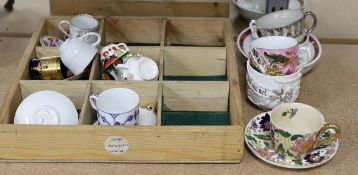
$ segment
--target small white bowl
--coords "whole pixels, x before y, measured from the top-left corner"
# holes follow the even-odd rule
[[[262,16],[266,14],[265,13],[264,11],[260,11],[254,8],[253,0],[233,0],[233,3],[239,8],[240,12],[241,15],[247,20],[257,19]],[[290,0],[289,3],[289,9],[304,9],[305,3],[306,5],[306,0]]]
[[[72,101],[62,94],[54,91],[44,90],[46,91],[39,91],[32,94],[24,99],[19,106],[16,111],[14,120],[14,124],[28,124],[51,125],[78,125],[78,114],[76,109]]]

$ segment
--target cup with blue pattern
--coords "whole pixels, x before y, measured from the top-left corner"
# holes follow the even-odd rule
[[[107,125],[126,126],[135,125],[139,114],[139,97],[137,93],[132,90],[125,88],[113,88],[104,91],[99,94],[94,94],[90,96],[89,101],[91,105],[97,112],[98,124],[101,125]]]

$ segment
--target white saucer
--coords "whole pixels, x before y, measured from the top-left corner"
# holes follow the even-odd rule
[[[309,72],[316,65],[317,65],[322,53],[322,47],[318,39],[312,34],[310,34],[307,42],[307,39],[304,43],[300,44],[305,46],[308,47],[311,52],[312,58],[308,59],[309,60],[303,68],[303,73]],[[251,35],[251,31],[249,27],[245,29],[238,35],[237,42],[237,46],[240,52],[243,56],[245,58],[244,63],[247,61],[249,52],[249,47],[250,43],[254,40],[254,37]],[[306,53],[305,55],[301,54],[300,57],[307,57]]]
[[[16,111],[14,120],[14,124],[29,124],[52,125],[78,125],[78,114],[76,109],[72,101],[62,94],[54,91],[39,91],[32,94],[24,99],[19,106]]]
[[[270,112],[265,112],[253,118],[247,125],[245,129],[245,142],[247,146],[253,154],[262,160],[270,164],[285,168],[296,169],[303,169],[316,167],[326,163],[332,159],[335,155],[338,149],[339,145],[338,140],[328,145],[324,145],[314,150],[303,158],[283,157],[277,154],[273,148],[270,131],[267,127],[269,126],[270,118]]]

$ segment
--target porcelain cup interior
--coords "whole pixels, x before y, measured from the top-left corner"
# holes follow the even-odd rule
[[[112,89],[106,90],[99,94],[98,96],[97,105],[101,110],[111,113],[119,113],[117,114],[129,112],[139,105],[139,97],[136,92],[133,91],[129,89],[123,88],[114,88]]]
[[[301,10],[295,10],[289,9],[291,10],[282,10],[267,14],[263,16],[256,20],[251,20],[249,25],[253,35],[256,38],[266,36],[287,36],[295,38],[299,37],[301,35],[307,35],[313,31],[316,27],[317,21],[316,15],[312,12],[304,12]],[[313,23],[310,27],[306,27],[304,22],[307,16],[311,16],[313,19]],[[298,39],[299,41],[302,37]]]
[[[97,32],[98,30],[99,23],[97,19],[92,16],[85,14],[80,14],[82,15],[78,15],[71,18],[70,21],[64,20],[60,21],[59,25],[58,26],[59,28],[67,37],[72,38],[77,38],[82,36],[90,32]],[[85,41],[90,44],[95,43],[97,39],[96,38],[96,37],[92,35],[93,36],[88,36],[84,38],[84,42]],[[70,26],[69,27],[69,33],[66,31],[64,25]],[[99,43],[95,44],[99,46]]]
[[[291,135],[296,134],[304,135],[316,132],[320,130],[323,126],[325,122],[324,117],[320,111],[313,107],[305,104],[299,103],[286,103],[278,106],[272,110],[271,116],[271,120],[272,124],[276,125],[277,127],[289,132]],[[287,118],[281,115],[287,112]]]
[[[257,28],[268,29],[272,29],[284,27],[294,23],[300,20],[303,20],[304,16],[304,12],[301,10],[281,10],[273,13],[270,13],[263,16],[256,20],[256,24]]]
[[[288,75],[296,72],[298,67],[300,63],[299,57],[299,53],[300,49],[297,44],[297,40],[289,37],[281,36],[269,36],[265,37],[259,38],[253,41],[250,45],[250,49],[249,56],[250,64],[252,65],[261,72],[266,74],[279,76],[284,75]]]
[[[293,47],[297,45],[297,41],[289,37],[281,36],[269,36],[267,37],[263,37],[255,40],[250,44],[251,48],[253,47],[267,49],[285,49]]]
[[[71,18],[70,23],[75,27],[79,29],[86,30],[91,30],[97,28],[98,28],[98,20],[96,20],[93,16],[82,14],[84,15],[78,15]]]

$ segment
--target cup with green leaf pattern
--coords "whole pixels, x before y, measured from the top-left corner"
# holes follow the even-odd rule
[[[285,103],[280,105],[279,105],[272,110],[271,117],[271,136],[273,143],[274,147],[278,154],[285,157],[287,156],[295,158],[304,156],[308,153],[315,149],[325,145],[328,145],[333,142],[339,137],[340,133],[340,127],[336,124],[325,123],[324,117],[320,111],[313,107],[305,104],[299,103]]]

